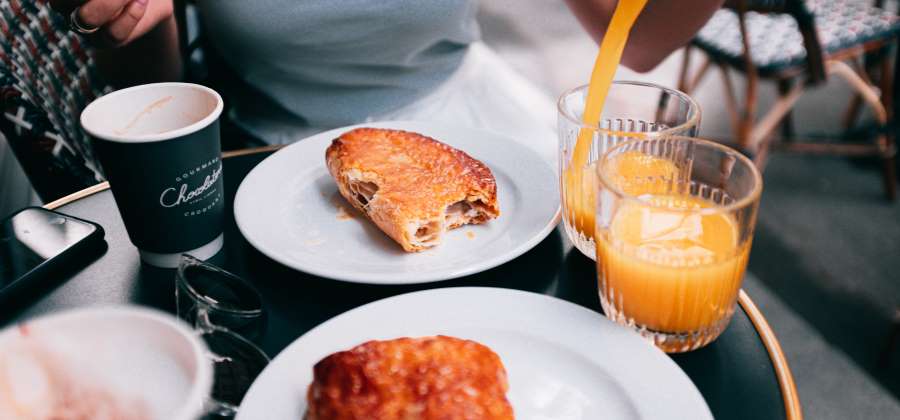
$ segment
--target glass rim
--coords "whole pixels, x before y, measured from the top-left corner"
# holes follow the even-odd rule
[[[599,159],[596,169],[597,178],[601,185],[615,194],[619,198],[626,201],[636,202],[643,206],[661,209],[671,212],[699,214],[703,215],[724,214],[739,210],[759,201],[763,188],[763,182],[761,174],[755,164],[746,156],[735,149],[717,142],[701,138],[682,136],[669,136],[664,138],[642,139],[633,139],[622,142],[608,149]],[[714,148],[724,153],[736,155],[738,160],[749,167],[754,180],[753,190],[745,196],[727,205],[721,205],[715,204],[710,207],[696,209],[676,208],[670,206],[653,204],[640,198],[640,196],[626,193],[608,178],[606,174],[602,169],[612,153],[632,144],[646,140],[656,141],[669,139],[673,140],[686,141]]]
[[[222,312],[247,318],[261,316],[263,311],[261,294],[245,280],[227,271],[205,262],[188,254],[182,254],[182,263],[178,265],[176,276],[176,287],[183,287],[190,294],[192,298],[212,307],[215,311]],[[237,309],[224,307],[207,295],[198,293],[187,280],[185,274],[185,270],[190,267],[197,267],[215,272],[243,284],[247,289],[253,293],[260,304],[260,309]]]
[[[229,329],[220,326],[212,325],[210,329],[199,331],[199,335],[203,338],[205,336],[213,336],[216,334],[221,334],[228,337],[228,338],[239,342],[247,346],[258,356],[265,360],[267,364],[271,362],[271,358],[255,343],[243,336]]]
[[[689,116],[687,121],[674,127],[654,132],[623,132],[615,130],[611,130],[585,124],[582,120],[569,113],[563,105],[566,99],[575,93],[589,88],[589,84],[585,84],[568,89],[561,94],[557,102],[557,108],[558,114],[562,116],[570,122],[582,129],[588,129],[593,131],[609,133],[617,133],[624,136],[637,135],[633,137],[648,138],[655,138],[669,135],[686,129],[686,128],[698,125],[701,117],[701,110],[698,103],[691,97],[683,92],[654,83],[637,81],[623,80],[614,80],[611,85],[626,85],[653,88],[666,92],[690,104]]]

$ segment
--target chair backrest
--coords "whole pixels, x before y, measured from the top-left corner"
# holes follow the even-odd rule
[[[79,118],[81,110],[96,97],[111,90],[99,77],[90,49],[78,35],[69,31],[66,19],[51,9],[47,0],[0,0],[0,113],[0,130],[7,140],[39,195],[46,202],[102,181],[104,176],[95,160],[88,136],[80,129]]]
[[[815,22],[815,16],[809,9],[805,0],[726,0],[724,7],[734,10],[743,19],[743,13],[750,11],[761,13],[780,13],[790,15],[797,22],[799,30],[803,38],[806,53],[808,83],[817,84],[825,81],[827,77],[824,63],[822,46],[820,42]]]

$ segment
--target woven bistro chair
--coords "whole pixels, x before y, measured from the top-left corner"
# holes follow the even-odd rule
[[[900,21],[897,16],[864,0],[728,0],[722,10],[718,11],[698,34],[686,50],[679,83],[680,90],[690,93],[713,66],[719,69],[724,86],[725,100],[738,146],[753,156],[756,164],[763,169],[771,147],[798,152],[877,157],[881,160],[885,195],[892,201],[896,195],[895,145],[892,135],[886,134],[892,112],[892,90],[893,74],[884,53],[896,40],[900,29]],[[791,110],[805,90],[824,84],[832,76],[844,79],[855,92],[846,120],[848,125],[852,124],[862,102],[871,108],[880,128],[873,142],[803,142],[795,140],[791,122]],[[762,80],[776,83],[779,95],[774,105],[760,118],[757,114],[758,86]],[[730,74],[732,70],[742,72],[747,79],[744,100],[739,105]],[[705,55],[704,63],[691,75],[691,51],[700,49]],[[782,128],[780,142],[774,139],[779,124]],[[877,76],[878,87],[873,84],[873,75]]]
[[[103,175],[95,159],[88,137],[80,128],[79,117],[81,110],[96,97],[110,90],[99,78],[89,49],[76,34],[69,31],[66,19],[51,9],[47,0],[0,0],[0,113],[0,129],[41,199],[47,202],[103,181]]]

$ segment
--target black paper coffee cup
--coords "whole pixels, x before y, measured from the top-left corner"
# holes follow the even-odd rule
[[[200,259],[207,259],[221,250],[224,209],[224,195],[219,128],[219,117],[223,108],[222,98],[214,90],[199,85],[183,83],[157,83],[126,88],[100,97],[86,107],[81,116],[81,125],[89,133],[132,243],[139,249],[142,260],[154,266],[177,267],[181,253],[188,253]]]

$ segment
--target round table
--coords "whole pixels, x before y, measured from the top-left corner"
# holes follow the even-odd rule
[[[600,312],[593,260],[585,257],[571,245],[559,227],[531,251],[502,266],[461,279],[414,286],[383,286],[354,284],[319,278],[284,267],[261,254],[249,245],[237,229],[231,207],[237,187],[249,171],[277,148],[268,147],[224,153],[226,204],[225,248],[211,261],[255,283],[261,293],[268,315],[267,330],[258,343],[270,356],[274,356],[300,335],[335,315],[369,302],[390,296],[424,289],[459,286],[487,286],[513,288],[549,294]],[[777,340],[765,319],[743,290],[739,298],[739,307],[730,325],[717,341],[699,350],[670,356],[696,384],[717,419],[802,419],[802,414],[793,378]],[[71,307],[117,304],[146,305],[174,313],[174,272],[141,264],[136,248],[130,243],[108,185],[103,183],[50,203],[46,207],[99,223],[105,230],[108,247],[94,262],[62,273],[49,290],[22,300],[18,307],[0,310],[0,325]]]

